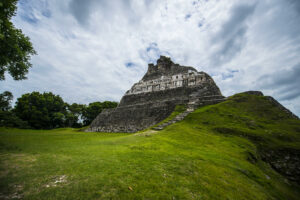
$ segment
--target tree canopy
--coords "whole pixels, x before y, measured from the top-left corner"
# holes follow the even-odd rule
[[[41,129],[49,129],[54,128],[63,127],[65,118],[64,117],[66,111],[66,107],[64,102],[61,97],[50,92],[48,93],[45,92],[42,94],[38,92],[33,92],[31,93],[25,94],[18,98],[16,103],[15,110],[16,115],[23,120],[28,122],[28,123],[32,128]]]
[[[13,112],[11,104],[13,97],[12,93],[8,91],[6,91],[0,94],[0,126],[12,127],[21,128],[28,128],[28,124],[15,115],[15,113]]]
[[[66,127],[80,127],[85,126],[90,124],[103,109],[116,107],[118,104],[115,102],[106,101],[102,102],[93,102],[88,105],[73,103],[74,104],[69,104],[63,101],[61,97],[50,92],[38,93],[40,92],[35,92],[24,94],[19,98],[18,98],[14,108],[11,110],[10,103],[12,98],[12,94],[10,97],[9,92],[7,94],[5,93],[0,94],[0,100],[2,110],[9,110],[6,112],[2,112],[3,117],[5,115],[8,120],[0,122],[0,126],[11,126],[15,127],[14,120],[15,120],[21,125],[15,125],[19,127],[23,124],[20,122],[26,122],[26,127],[29,127],[37,129],[48,129]]]
[[[0,110],[3,111],[9,111],[11,108],[11,102],[13,98],[13,96],[11,92],[7,91],[6,91],[0,94]]]
[[[106,101],[102,102],[95,102],[91,103],[86,107],[84,108],[83,113],[83,121],[85,125],[89,125],[97,116],[98,114],[102,112],[103,108],[104,109],[114,108],[117,107],[118,103],[114,102]]]
[[[81,120],[82,122],[82,118],[83,110],[84,110],[86,106],[82,104],[72,103],[74,104],[68,105],[70,104],[66,104],[67,108],[67,112],[66,117],[65,115],[66,120],[65,122],[66,126],[71,127],[81,127],[82,125]]]
[[[1,0],[0,3],[0,80],[5,80],[5,73],[6,71],[12,76],[14,80],[20,80],[25,79],[29,69],[32,65],[30,62],[30,56],[36,54],[36,53],[29,38],[23,34],[21,29],[16,29],[11,20],[11,18],[16,15],[17,5],[18,0]]]

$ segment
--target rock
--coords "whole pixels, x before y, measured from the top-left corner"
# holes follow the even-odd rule
[[[287,148],[280,148],[282,149],[270,150],[265,150],[261,149],[260,152],[262,160],[270,164],[272,167],[274,169],[281,174],[285,176],[288,180],[296,182],[300,185],[300,150],[293,149]]]

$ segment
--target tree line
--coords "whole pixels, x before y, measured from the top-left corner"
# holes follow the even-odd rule
[[[45,129],[49,129],[67,127],[72,127],[76,128],[86,126],[90,124],[102,110],[117,107],[118,103],[109,101],[88,103],[88,105],[75,103],[71,104],[65,103],[61,97],[50,92],[38,93],[40,92],[35,92],[24,94],[19,98],[17,100],[13,108],[11,104],[13,99],[13,96],[11,92],[6,91],[0,94],[0,126],[22,128]]]

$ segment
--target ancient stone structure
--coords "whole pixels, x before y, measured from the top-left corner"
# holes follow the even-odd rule
[[[128,90],[122,98],[117,108],[113,109],[108,109],[99,114],[96,119],[92,122],[88,131],[110,132],[135,132],[156,124],[170,115],[177,104],[188,104],[189,110],[202,104],[213,104],[225,100],[214,81],[209,75],[203,72],[198,72],[195,68],[191,67],[181,66],[172,62],[168,57],[161,56],[157,61],[157,65],[149,64],[147,73],[144,76],[139,82],[134,84],[130,90]]]

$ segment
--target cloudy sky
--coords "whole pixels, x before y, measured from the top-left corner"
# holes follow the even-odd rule
[[[7,74],[6,80],[0,82],[0,92],[7,90],[12,91],[16,99],[25,93],[36,91],[50,91],[61,96],[68,102],[87,103],[97,101],[111,100],[118,101],[127,90],[144,75],[147,69],[147,63],[155,62],[159,55],[169,56],[173,61],[182,65],[193,66],[200,71],[204,71],[212,76],[225,96],[248,90],[262,90],[264,94],[273,96],[300,117],[300,0],[139,0],[19,0],[17,16],[13,20],[15,26],[22,29],[25,34],[29,36],[38,54],[32,58],[33,67],[28,74],[28,80],[15,81]]]

